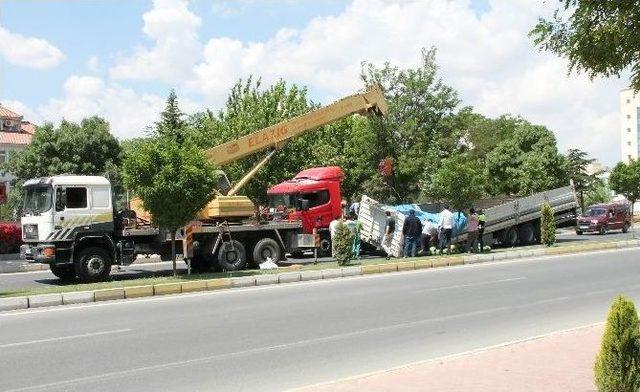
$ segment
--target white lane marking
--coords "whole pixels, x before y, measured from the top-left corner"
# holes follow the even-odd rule
[[[567,296],[562,296],[564,297],[560,297],[543,300],[538,300],[540,301],[535,302],[535,304],[545,304],[550,303],[563,301],[571,299],[571,298]]]
[[[390,279],[401,278],[407,275],[454,273],[468,269],[487,268],[508,264],[550,263],[560,259],[583,256],[590,257],[608,253],[628,253],[640,251],[640,247],[609,249],[598,251],[593,251],[582,254],[573,254],[538,256],[480,263],[468,264],[444,268],[434,268],[404,271],[396,273],[363,275],[358,275],[341,278],[306,281],[292,283],[238,288],[210,291],[158,296],[119,300],[59,306],[44,308],[28,309],[0,312],[0,317],[26,316],[43,313],[82,310],[101,307],[134,305],[145,302],[169,302],[193,297],[217,295],[238,295],[248,291],[271,290],[291,290],[303,285],[341,284],[343,282],[349,282],[355,280],[382,279]],[[568,262],[581,262],[580,259]],[[602,260],[603,264],[610,260]]]
[[[66,336],[56,337],[52,338],[35,340],[20,342],[4,344],[0,344],[0,348],[6,348],[22,346],[34,344],[62,341],[83,338],[97,336],[127,332],[132,331],[132,329],[126,328],[124,329],[112,330],[82,334]]]
[[[18,392],[38,390],[45,390],[53,388],[66,386],[126,376],[143,372],[161,370],[171,368],[188,366],[194,364],[221,360],[231,358],[264,353],[272,351],[281,350],[321,343],[341,340],[346,338],[373,333],[383,332],[394,329],[412,327],[425,324],[500,312],[513,309],[511,307],[499,307],[460,314],[420,320],[396,324],[340,334],[331,335],[323,337],[303,340],[288,343],[208,356],[186,360],[165,363],[118,371],[55,382],[8,390],[7,392]]]
[[[416,290],[416,292],[427,292],[447,290],[452,289],[481,286],[507,282],[516,281],[527,279],[526,277],[516,277],[514,278],[510,278],[490,281],[478,282],[465,284],[461,284],[448,286],[429,288],[424,289]]]

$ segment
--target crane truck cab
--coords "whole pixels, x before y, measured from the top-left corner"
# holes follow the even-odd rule
[[[290,221],[302,221],[303,233],[311,234],[315,228],[320,232],[320,244],[319,249],[322,254],[330,253],[331,249],[330,235],[328,229],[330,222],[342,216],[341,203],[342,199],[341,190],[341,184],[345,177],[344,172],[339,166],[309,168],[300,172],[292,179],[285,181],[270,188],[267,192],[269,203],[269,208],[271,212],[281,211],[285,212],[283,218]]]

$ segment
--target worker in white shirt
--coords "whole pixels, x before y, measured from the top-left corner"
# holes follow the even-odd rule
[[[446,204],[443,210],[440,214],[440,217],[438,226],[440,235],[440,239],[439,243],[441,253],[445,246],[449,249],[451,242],[452,232],[454,224],[454,218],[453,214],[449,209],[449,208]]]

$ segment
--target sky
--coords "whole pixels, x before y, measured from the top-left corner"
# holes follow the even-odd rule
[[[538,0],[279,0],[207,0],[104,0],[68,1],[0,0],[0,103],[24,115],[27,121],[57,123],[63,118],[74,121],[96,114],[110,121],[112,133],[121,139],[139,136],[156,121],[171,88],[177,91],[182,109],[187,113],[222,108],[232,83],[250,75],[260,76],[266,84],[281,79],[307,86],[314,102],[326,103],[364,88],[358,76],[362,60],[380,65],[387,61],[400,67],[417,67],[421,48],[437,47],[437,61],[444,82],[457,90],[464,106],[473,106],[476,111],[492,118],[504,114],[520,115],[534,123],[548,126],[556,135],[561,151],[579,147],[609,165],[620,160],[619,91],[628,84],[628,78],[590,79],[582,74],[567,74],[567,62],[549,53],[537,51],[527,34],[540,16],[549,16],[558,2]]]

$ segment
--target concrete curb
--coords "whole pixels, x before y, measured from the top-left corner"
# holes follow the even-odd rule
[[[520,250],[498,253],[448,256],[431,256],[423,259],[405,260],[388,263],[318,270],[311,270],[214,279],[137,286],[87,291],[0,298],[0,312],[40,307],[104,301],[193,292],[290,283],[304,281],[331,279],[354,276],[415,270],[429,268],[481,263],[510,259],[515,259],[553,255],[578,254],[593,251],[640,247],[640,239],[599,243],[592,243],[570,246]]]

